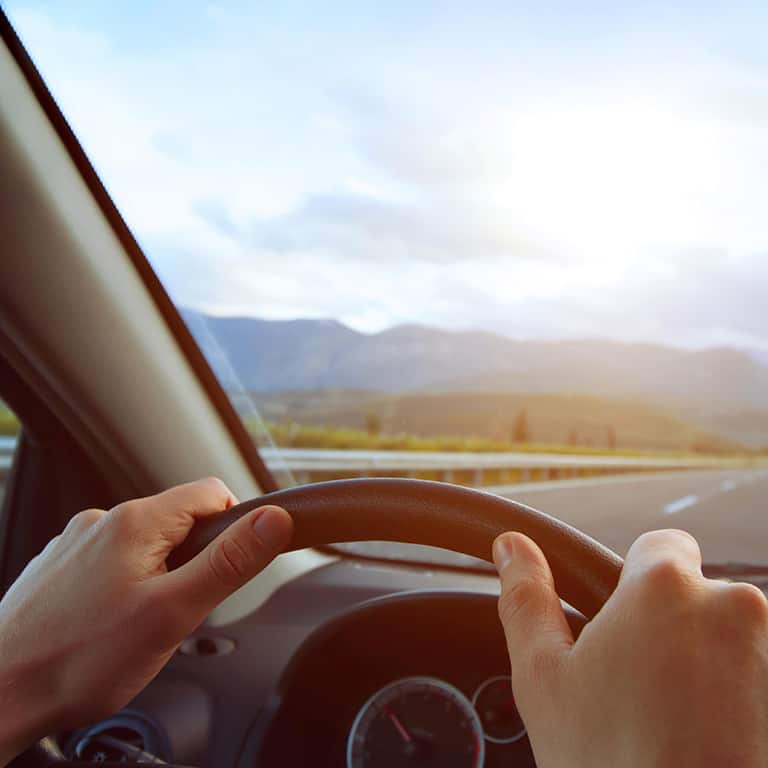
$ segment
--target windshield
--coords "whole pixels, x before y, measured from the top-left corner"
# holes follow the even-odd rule
[[[9,0],[6,10],[78,137],[282,485],[362,475],[430,478],[487,488],[535,506],[581,528],[620,552],[644,529],[679,526],[697,535],[709,562],[767,562],[764,499],[768,484],[768,220],[763,207],[768,195],[768,58],[764,43],[768,9],[748,3],[295,3],[118,3]]]

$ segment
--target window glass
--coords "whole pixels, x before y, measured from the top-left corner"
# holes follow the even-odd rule
[[[420,3],[264,2],[180,3],[9,0],[4,6],[93,162],[282,484],[354,475],[402,475],[470,484],[513,496],[573,523],[622,552],[643,529],[676,526],[695,533],[709,561],[766,561],[764,499],[768,486],[768,220],[763,209],[768,195],[766,5],[754,3]]]

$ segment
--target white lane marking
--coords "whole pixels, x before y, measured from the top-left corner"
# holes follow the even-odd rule
[[[691,494],[676,500],[665,505],[663,509],[664,513],[669,515],[677,513],[685,509],[698,503],[699,501],[699,495]]]
[[[507,485],[491,486],[484,486],[479,489],[498,495],[505,496],[533,492],[583,488],[587,487],[649,481],[679,477],[680,472],[648,472],[644,473],[630,473],[622,475],[567,479],[548,481],[537,481]]]
[[[734,480],[722,480],[720,487],[722,492],[728,492],[736,488],[737,484]]]
[[[643,481],[655,481],[680,477],[683,473],[679,471],[662,471],[658,472],[632,473],[621,475],[612,475],[582,478],[564,479],[548,481],[537,481],[504,485],[484,486],[479,489],[495,494],[510,497],[524,493],[541,492],[585,488],[596,486],[632,483]],[[760,472],[751,472],[745,482],[752,482]],[[723,484],[734,482],[734,487],[738,487],[738,483],[730,480],[722,480]],[[768,469],[761,473],[768,476]],[[731,490],[731,488],[726,489],[721,486],[721,490]],[[700,501],[705,497],[700,497]]]

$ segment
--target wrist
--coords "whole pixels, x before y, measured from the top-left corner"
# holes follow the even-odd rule
[[[41,683],[40,672],[42,667],[29,665],[14,659],[12,654],[6,653],[0,637],[0,767],[8,765],[15,757],[55,728],[56,715],[51,703],[55,698]]]

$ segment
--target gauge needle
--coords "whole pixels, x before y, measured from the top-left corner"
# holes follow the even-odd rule
[[[392,710],[389,706],[385,706],[384,710],[388,717],[395,727],[400,735],[406,743],[411,743],[413,739],[410,733],[403,724],[399,718]]]

